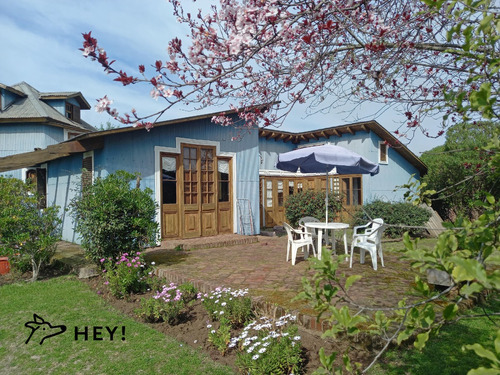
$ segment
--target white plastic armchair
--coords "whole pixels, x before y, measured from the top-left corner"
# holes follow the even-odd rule
[[[350,261],[350,267],[352,267],[354,248],[360,248],[360,263],[365,263],[365,253],[367,250],[370,254],[374,270],[377,270],[377,256],[380,257],[382,268],[384,265],[382,247],[381,241],[383,232],[385,228],[383,219],[378,218],[365,225],[354,227],[352,243],[351,242]],[[364,232],[362,233],[363,228]]]
[[[286,261],[288,262],[291,256],[292,265],[295,265],[297,253],[299,249],[303,250],[306,259],[309,252],[309,246],[311,246],[315,256],[316,254],[312,237],[310,233],[299,230],[295,230],[288,223],[282,223],[287,233],[288,238],[287,243],[287,252]],[[295,234],[296,238],[293,238]]]
[[[321,221],[313,217],[307,216],[308,217],[304,217],[299,220],[299,225],[302,231],[305,232],[309,232],[312,236],[314,241],[316,242],[317,240],[318,235],[316,230],[313,228],[308,228],[304,225],[307,223],[314,222],[319,222]]]

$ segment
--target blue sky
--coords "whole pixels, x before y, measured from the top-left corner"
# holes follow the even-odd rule
[[[100,45],[106,49],[110,57],[117,60],[117,67],[136,75],[138,64],[151,65],[156,59],[167,59],[166,49],[169,39],[186,35],[188,31],[180,26],[173,15],[171,6],[167,0],[86,0],[82,1],[66,0],[16,0],[0,2],[0,49],[2,53],[0,60],[0,82],[9,86],[24,81],[43,92],[58,91],[80,91],[92,106],[105,95],[114,100],[113,106],[121,113],[129,112],[132,107],[144,114],[159,110],[162,103],[151,98],[149,94],[150,88],[146,85],[123,86],[106,75],[98,64],[84,58],[79,50],[82,44],[82,33],[92,31],[92,35],[98,39]],[[332,111],[328,114],[305,115],[305,107],[297,108],[279,129],[288,131],[302,131],[338,125],[375,118],[365,115],[374,113],[374,106],[366,106],[352,113]],[[417,133],[408,146],[418,156],[424,151],[443,143],[445,138],[433,140]],[[395,131],[402,116],[392,111],[387,111],[375,119],[390,131]],[[81,112],[83,119],[97,127],[113,119],[106,114],[99,114],[93,109]],[[170,111],[164,120],[195,115],[192,111],[181,106]],[[206,112],[228,109],[220,107]],[[431,129],[434,124],[430,122],[425,125]]]

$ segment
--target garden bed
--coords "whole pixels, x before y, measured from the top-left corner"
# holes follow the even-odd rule
[[[213,360],[229,366],[237,371],[236,360],[237,356],[235,350],[228,350],[223,356],[209,341],[209,330],[207,326],[212,320],[200,300],[193,300],[181,313],[177,322],[171,325],[165,322],[157,323],[144,323],[158,331],[185,343],[208,354]],[[356,343],[340,340],[335,341],[322,339],[319,333],[299,327],[300,343],[302,347],[302,355],[304,362],[304,373],[309,374],[321,366],[318,353],[321,347],[325,348],[326,353],[337,351],[343,352],[347,345],[351,347],[354,360],[365,364],[369,362],[371,355],[361,342]],[[142,298],[149,298],[153,296],[152,291],[141,294],[131,294],[127,299],[119,299],[113,296],[102,277],[95,277],[84,281],[92,289],[115,308],[138,321],[145,322],[134,313],[141,306],[140,302]],[[239,331],[234,331],[231,338],[240,333]]]

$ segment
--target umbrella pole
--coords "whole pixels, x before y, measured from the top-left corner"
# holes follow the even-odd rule
[[[329,177],[328,170],[327,168],[326,175],[326,194],[325,198],[326,216],[326,223],[328,223],[328,205],[329,187]]]

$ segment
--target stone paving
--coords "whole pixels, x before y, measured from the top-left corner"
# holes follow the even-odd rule
[[[297,314],[301,325],[320,332],[327,326],[322,322],[315,322],[315,312],[304,301],[291,301],[302,289],[301,281],[304,276],[310,278],[313,274],[308,263],[300,252],[294,267],[286,259],[286,237],[248,236],[231,234],[225,235],[184,240],[163,241],[161,246],[146,251],[146,260],[156,262],[156,273],[170,281],[180,283],[188,281],[193,283],[200,291],[207,292],[218,287],[247,288],[260,312],[273,316],[279,316],[289,311]],[[412,297],[409,293],[414,277],[409,265],[400,259],[396,253],[384,251],[385,268],[379,264],[378,270],[374,272],[369,255],[365,264],[359,264],[359,254],[355,255],[352,270],[347,262],[341,264],[339,275],[344,273],[346,277],[358,273],[363,277],[350,288],[349,295],[360,305],[384,307],[394,306],[404,296]],[[90,265],[84,260],[82,249],[77,245],[61,241],[55,257],[71,264],[76,271]],[[343,245],[336,248],[342,252]]]
[[[266,302],[268,306],[277,305],[284,309],[312,316],[315,314],[305,303],[289,301],[301,290],[301,280],[304,276],[311,277],[312,273],[302,255],[298,255],[296,265],[292,267],[291,262],[286,262],[286,237],[246,236],[230,235],[181,241],[184,250],[175,249],[165,241],[160,248],[149,250],[146,255],[148,260],[156,262],[158,275],[162,276],[173,282],[182,282],[189,281],[202,291],[208,291],[218,287],[247,288],[252,296]],[[341,273],[345,273],[346,277],[353,274],[360,274],[364,277],[351,288],[350,295],[360,304],[383,307],[394,306],[396,302],[408,294],[414,275],[410,270],[409,264],[402,262],[395,253],[385,252],[384,257],[386,267],[382,268],[379,262],[379,270],[374,272],[369,255],[365,264],[359,264],[359,254],[355,256],[352,270],[347,262],[341,265]],[[234,245],[234,241],[244,241],[245,238],[252,243],[242,243]],[[207,248],[198,248],[203,246],[218,246]],[[319,329],[313,325],[307,328]],[[336,249],[344,249],[340,246]]]

